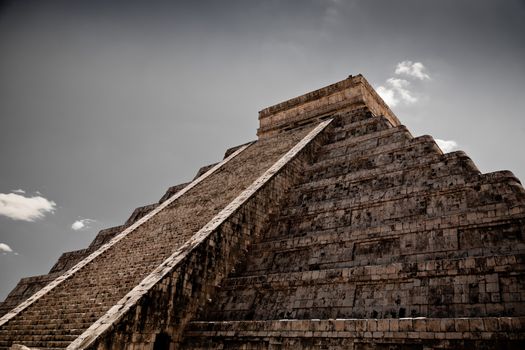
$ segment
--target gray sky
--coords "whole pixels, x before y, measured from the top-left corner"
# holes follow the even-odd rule
[[[507,168],[525,180],[525,115],[525,4],[524,0],[464,1],[337,1],[333,0],[259,1],[112,1],[106,0],[0,1],[0,299],[4,298],[21,277],[46,273],[62,252],[86,247],[100,229],[123,223],[135,207],[157,201],[168,187],[190,179],[200,166],[220,160],[225,149],[256,138],[257,110],[345,78],[349,74],[362,73],[373,86],[393,95],[396,115],[416,135],[429,134],[439,139],[457,142],[458,148],[466,151],[484,173]],[[72,230],[73,222],[87,218],[82,229]]]

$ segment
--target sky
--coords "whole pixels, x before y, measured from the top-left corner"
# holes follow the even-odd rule
[[[47,273],[62,252],[85,248],[101,229],[122,224],[136,207],[158,201],[168,187],[190,180],[201,166],[219,161],[227,148],[256,139],[257,112],[263,108],[360,73],[378,90],[414,136],[429,134],[437,138],[445,151],[464,149],[483,172],[510,169],[521,179],[525,179],[525,39],[525,0],[364,1],[322,0],[197,1],[77,0],[0,0],[0,299],[4,298],[22,277]]]

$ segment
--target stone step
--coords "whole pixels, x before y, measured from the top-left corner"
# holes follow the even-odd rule
[[[343,156],[325,161],[320,161],[306,168],[304,179],[298,185],[311,182],[314,183],[332,178],[347,179],[345,180],[364,178],[368,178],[377,173],[387,173],[406,168],[411,168],[425,165],[445,159],[446,155],[439,154],[434,148],[437,147],[434,141],[427,138],[413,138],[412,145],[387,153],[372,154],[365,157],[348,161]],[[468,157],[464,157],[461,169],[466,176],[480,173],[479,171],[473,164]],[[462,157],[465,154],[459,151],[456,156]]]
[[[378,118],[378,116],[375,116],[368,108],[364,107],[363,108],[359,108],[351,110],[343,111],[337,111],[333,116],[337,119],[342,123],[352,123],[373,118]]]
[[[389,220],[384,220],[368,227],[352,226],[352,211],[340,212],[338,216],[330,218],[323,213],[317,213],[300,217],[280,217],[269,229],[262,238],[262,241],[271,241],[306,236],[313,233],[333,230],[338,233],[349,231],[353,232],[352,237],[356,239],[368,239],[387,234],[392,231],[408,230],[412,232],[458,227],[464,227],[465,225],[488,224],[497,220],[497,213],[504,220],[515,218],[521,218],[522,206],[518,206],[510,209],[503,205],[496,205],[490,204],[482,207],[478,206],[475,213],[472,209],[468,212],[450,211],[430,219],[421,211],[420,215],[405,217],[403,221]]]
[[[363,137],[359,137],[360,141],[356,143],[352,138],[347,139],[323,146],[323,147],[318,154],[318,161],[321,160],[325,161],[333,158],[344,157],[350,158],[351,157],[358,158],[366,156],[368,154],[384,153],[409,143],[414,138],[405,128],[399,127],[395,127],[387,130],[365,135],[367,138],[362,140]]]
[[[296,211],[301,212],[315,210],[315,206],[326,207],[328,202],[333,202],[337,207],[377,201],[392,200],[399,197],[420,196],[427,193],[446,192],[463,189],[476,191],[482,197],[497,199],[505,200],[504,193],[509,192],[525,198],[525,191],[516,177],[511,173],[506,171],[473,175],[467,178],[463,174],[449,173],[444,169],[438,173],[430,168],[420,169],[422,168],[399,171],[368,179],[363,179],[359,183],[347,182],[335,182],[311,189],[297,188],[292,191],[286,203],[286,210],[292,213]],[[507,192],[500,193],[498,187]]]
[[[329,153],[340,148],[363,149],[376,147],[391,142],[390,139],[399,140],[406,138],[413,138],[406,126],[400,124],[399,126],[393,127],[383,130],[366,134],[361,136],[357,136],[350,138],[344,138],[324,144],[319,152],[321,154]]]
[[[337,125],[340,124],[340,125],[356,123],[356,122],[375,119],[387,120],[383,117],[379,116],[374,116],[370,111],[365,108],[359,110],[353,111],[347,111],[343,112],[339,111],[332,115],[336,122],[333,124]],[[290,128],[301,128],[301,125],[293,125],[293,127],[291,125],[284,130],[290,130]],[[301,124],[304,126],[309,122]],[[391,127],[390,123],[387,124]]]
[[[335,117],[336,122],[334,124],[332,130],[333,132],[351,130],[360,125],[366,125],[372,123],[379,123],[382,125],[386,125],[386,127],[392,127],[391,123],[383,116],[375,116],[371,114],[363,113],[359,114],[356,114],[349,118],[343,116]]]
[[[53,316],[49,318],[40,317],[38,318],[21,316],[14,319],[9,324],[9,328],[5,328],[3,329],[16,330],[21,330],[26,329],[26,333],[34,329],[47,329],[49,330],[70,328],[76,328],[80,329],[95,322],[102,315],[98,315],[86,313],[82,315],[74,315],[78,317],[67,317],[71,315],[64,315],[63,317]],[[27,329],[29,325],[30,329]]]
[[[319,159],[313,164],[305,169],[310,176],[306,176],[310,180],[315,180],[320,177],[324,177],[328,170],[335,169],[343,170],[343,173],[350,173],[365,169],[369,170],[375,167],[390,164],[395,162],[404,163],[407,159],[426,157],[430,157],[434,155],[440,155],[441,152],[431,136],[424,136],[416,137],[406,141],[401,144],[396,144],[390,149],[383,151],[381,148],[368,150],[367,153],[361,156],[357,156],[350,154],[349,156],[343,155],[337,157],[326,159]],[[386,145],[383,148],[390,146]]]
[[[426,162],[409,164],[404,167],[394,167],[388,166],[373,168],[369,174],[365,173],[358,174],[361,176],[334,176],[309,182],[302,182],[296,185],[290,192],[290,201],[301,196],[304,193],[308,193],[318,191],[332,191],[336,188],[340,188],[344,190],[351,187],[370,186],[377,186],[386,188],[400,185],[406,181],[417,181],[418,177],[417,174],[421,173],[423,178],[428,177],[429,179],[455,175],[463,175],[466,181],[472,177],[478,176],[480,173],[473,173],[470,175],[464,175],[465,171],[461,168],[465,165],[465,159],[462,152],[456,152],[438,156],[429,157]]]
[[[286,349],[302,348],[313,349],[356,349],[356,344],[362,349],[380,348],[385,349],[423,349],[423,342],[439,348],[472,349],[480,348],[487,349],[521,349],[525,339],[525,319],[521,317],[482,317],[480,318],[430,318],[364,319],[279,320],[257,321],[227,321],[191,322],[186,329],[182,349],[198,350],[211,349],[270,349],[274,347]]]
[[[374,238],[354,239],[351,231],[313,234],[307,236],[257,244],[251,247],[246,263],[237,268],[233,276],[241,276],[282,272],[358,266],[399,262],[413,262],[437,259],[461,258],[468,256],[493,256],[525,252],[525,244],[522,235],[525,220],[524,216],[519,224],[514,221],[497,221],[489,224],[458,228],[410,232],[402,230],[390,232]]]
[[[375,132],[392,128],[391,124],[383,117],[375,117],[371,118],[367,118],[362,120],[350,122],[342,120],[340,124],[334,126],[330,133],[329,142],[337,141],[341,139],[345,139],[355,137],[357,137]]]
[[[342,157],[346,157],[347,159],[356,158],[361,158],[371,154],[384,153],[409,143],[413,138],[408,131],[402,130],[395,128],[383,132],[366,135],[370,136],[367,140],[356,143],[351,139],[344,140],[330,145],[335,147],[328,148],[325,146],[318,154],[317,161],[326,161]],[[388,132],[385,136],[384,134]]]
[[[202,319],[211,320],[234,320],[288,318],[358,318],[369,317],[376,318],[413,316],[440,317],[447,315],[457,317],[470,317],[482,315],[508,315],[525,316],[525,254],[496,257],[473,257],[411,263],[400,263],[320,270],[281,273],[246,277],[232,277],[223,282],[217,295],[210,303]]]
[[[423,167],[410,168],[387,173],[379,174],[373,177],[361,178],[356,181],[336,181],[334,177],[326,181],[319,182],[314,186],[298,186],[292,190],[286,203],[287,206],[304,206],[311,202],[346,199],[359,200],[373,200],[401,194],[414,195],[422,191],[439,191],[462,186],[473,187],[478,191],[489,191],[491,183],[503,182],[507,183],[512,187],[513,191],[525,193],[519,181],[511,172],[503,171],[486,174],[474,174],[466,177],[455,165],[462,160],[457,158],[451,162],[431,163]],[[499,195],[496,193],[491,196]]]
[[[271,237],[265,237],[260,241],[252,245],[249,250],[255,253],[277,249],[290,249],[294,247],[298,248],[317,244],[355,242],[364,242],[373,240],[386,239],[404,235],[412,235],[427,232],[441,232],[441,234],[455,232],[464,232],[467,230],[479,230],[486,229],[487,232],[478,231],[475,235],[479,237],[480,242],[488,243],[492,240],[498,240],[505,237],[490,237],[490,231],[507,230],[510,228],[518,233],[517,238],[522,230],[525,219],[525,215],[515,214],[504,217],[492,217],[484,222],[472,221],[465,221],[459,222],[458,214],[451,214],[442,218],[444,222],[438,227],[434,225],[428,225],[424,222],[404,222],[393,225],[385,225],[355,230],[349,230],[348,227],[340,227],[321,230],[314,230],[307,232],[302,232],[298,235],[283,235]],[[471,244],[465,246],[469,248],[475,247],[475,245]],[[439,239],[444,239],[441,235]],[[464,247],[466,242],[462,242]]]
[[[504,267],[508,264],[516,268],[512,273],[518,272],[522,274],[525,270],[525,254],[516,254],[493,256],[469,257],[411,262],[400,262],[383,264],[303,271],[266,274],[248,276],[228,277],[221,286],[221,290],[236,290],[239,286],[250,287],[263,284],[286,285],[300,285],[314,283],[326,284],[324,282],[365,282],[385,280],[402,280],[410,278],[436,276],[452,276],[466,274],[476,275],[474,269],[478,269],[479,274],[492,273],[510,271],[510,268]]]
[[[330,177],[310,183],[302,183],[294,187],[290,194],[290,199],[293,200],[302,195],[319,192],[334,191],[339,195],[361,195],[359,196],[367,195],[370,191],[381,190],[386,190],[393,187],[406,186],[411,188],[415,186],[431,185],[434,180],[440,179],[441,182],[444,177],[451,176],[457,176],[455,184],[466,183],[472,180],[479,181],[480,172],[466,172],[463,168],[466,160],[459,154],[453,154],[452,156],[434,157],[429,157],[429,161],[425,163],[397,169],[391,169],[387,168],[388,171],[381,171],[381,168],[376,168],[374,172],[369,176],[351,177],[342,178],[338,177]],[[484,174],[484,176],[496,176],[513,178],[516,182],[520,183],[510,171],[501,171],[489,174]],[[362,193],[356,193],[355,190],[363,188]],[[352,190],[354,192],[344,192]]]
[[[522,217],[525,210],[525,206],[521,205],[512,207],[505,203],[481,203],[465,209],[461,207],[451,205],[452,201],[464,199],[464,192],[458,191],[447,193],[450,204],[445,203],[443,210],[432,210],[432,215],[427,208],[436,208],[438,202],[443,200],[437,194],[417,201],[410,198],[376,203],[372,202],[357,207],[339,208],[333,212],[329,210],[303,214],[302,216],[291,215],[286,217],[282,216],[270,228],[265,235],[265,239],[273,240],[284,236],[295,237],[329,229],[348,230],[360,232],[366,230],[379,228],[385,231],[407,228],[411,226],[417,229],[423,229],[430,230],[462,224],[489,223],[499,216],[503,218],[514,217]]]
[[[429,167],[438,174],[440,173],[447,172],[449,168],[457,167],[455,174],[465,174],[466,178],[480,174],[473,164],[471,159],[462,151],[458,151],[440,155],[431,155],[422,158],[412,157],[408,158],[404,164],[396,163],[380,165],[368,170],[360,170],[352,173],[338,174],[333,172],[325,176],[312,179],[306,173],[304,177],[294,188],[294,191],[298,191],[314,189],[339,183],[357,184],[362,181],[366,181],[398,172],[409,171],[417,171],[417,169],[425,169]]]
[[[17,339],[14,343],[20,344],[37,341],[42,342],[53,342],[57,341],[70,343],[80,336],[71,334],[69,335],[64,335],[56,337],[50,333],[46,335],[45,334],[31,335],[30,336],[23,334],[19,334]],[[8,341],[4,341],[0,340],[0,349],[4,346],[10,347],[11,343]]]
[[[13,334],[19,336],[18,340],[30,340],[36,337],[46,337],[51,340],[60,338],[63,340],[74,340],[87,329],[87,327],[82,329],[70,328],[72,329],[62,330],[34,329],[29,332],[22,330],[21,331],[15,330],[10,330],[9,333],[5,330],[0,331],[0,334],[4,335]]]
[[[37,316],[45,315],[47,319],[63,315],[69,318],[74,319],[81,316],[92,314],[96,315],[103,313],[108,310],[111,304],[107,302],[103,303],[94,302],[90,304],[86,303],[71,304],[73,303],[67,303],[55,305],[47,304],[46,306],[50,308],[46,313],[42,313],[38,310],[28,310],[24,315],[25,318],[33,318]]]
[[[105,312],[100,313],[76,313],[56,314],[46,317],[46,315],[26,316],[13,320],[13,322],[10,326],[10,329],[20,329],[28,325],[41,326],[42,329],[54,329],[61,324],[71,324],[76,326],[77,325],[93,322],[100,318]]]
[[[351,140],[364,140],[368,139],[370,135],[382,132],[389,134],[390,130],[399,128],[407,130],[405,126],[401,124],[398,124],[394,126],[390,124],[390,122],[383,117],[375,117],[354,121],[335,120],[328,132],[326,141],[322,148],[337,147],[332,144],[343,141],[354,142]]]
[[[67,347],[72,341],[62,341],[58,340],[54,341],[48,341],[34,340],[32,341],[25,341],[15,342],[16,344],[20,344],[30,348],[41,349],[62,349]],[[9,349],[12,343],[10,342],[0,340],[0,349]]]
[[[88,323],[65,323],[60,325],[60,328],[52,328],[53,333],[60,334],[80,334],[92,324]],[[11,330],[0,330],[0,334],[5,335],[10,333],[17,334],[48,334],[50,330],[45,324],[37,324],[35,323],[30,331],[23,329],[18,330],[15,328]]]

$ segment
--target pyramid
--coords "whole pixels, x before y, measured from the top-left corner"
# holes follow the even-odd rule
[[[358,75],[259,111],[258,140],[227,150],[223,161],[201,168],[191,182],[171,187],[158,202],[136,209],[124,225],[101,231],[88,248],[63,254],[47,275],[22,279],[0,307],[0,349],[365,349],[525,349],[525,191],[518,179],[509,171],[482,174],[464,152],[443,153],[430,136],[413,137],[362,76]]]

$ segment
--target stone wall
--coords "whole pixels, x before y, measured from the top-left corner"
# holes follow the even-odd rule
[[[223,322],[194,322],[189,325],[186,338],[182,348],[195,350],[220,349],[227,341],[228,349],[251,350],[276,349],[284,350],[301,349],[367,350],[372,349],[394,350],[455,349],[510,349],[522,350],[525,338],[523,331],[525,318],[500,318],[492,317],[463,319],[446,318],[363,319],[331,320],[290,320]]]
[[[257,135],[261,138],[267,137],[283,131],[289,130],[309,124],[318,122],[329,117],[335,113],[340,113],[345,110],[354,110],[366,107],[375,115],[379,115],[383,116],[394,126],[400,125],[399,120],[381,98],[373,89],[362,75],[351,76],[344,80],[328,86],[264,109],[259,112],[259,118],[260,124]]]

